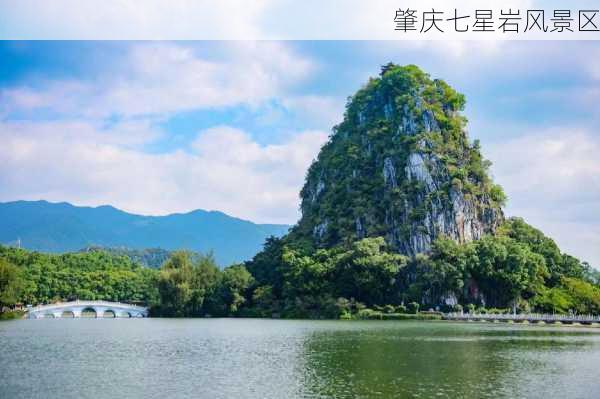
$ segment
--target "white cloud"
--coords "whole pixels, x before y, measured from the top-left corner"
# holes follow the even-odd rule
[[[139,44],[132,46],[126,58],[114,76],[105,76],[102,81],[50,81],[38,88],[20,87],[0,91],[1,107],[4,113],[18,111],[34,112],[39,109],[47,109],[58,114],[77,115],[100,118],[116,114],[129,117],[138,115],[161,114],[204,108],[212,108],[245,104],[254,105],[278,95],[308,76],[315,66],[311,61],[292,52],[290,48],[282,43],[264,42],[256,43],[247,42],[222,44],[228,54],[227,61],[209,60],[191,46],[166,43]]]
[[[145,0],[142,5],[120,0],[54,0],[50,3],[31,0],[10,1],[0,0],[0,8],[7,23],[3,38],[18,39],[155,39],[249,40],[279,39],[302,40],[336,39],[367,40],[372,39],[402,40],[410,35],[402,35],[393,30],[393,17],[396,9],[403,6],[416,8],[420,11],[435,9],[445,10],[448,16],[456,6],[469,13],[481,8],[481,0],[461,0],[460,5],[450,5],[445,0],[425,0],[404,4],[391,0],[366,1],[362,0],[275,0],[222,0],[218,1],[202,0]],[[539,8],[543,6],[541,0],[504,0],[501,6],[488,4],[498,14],[500,9],[520,9]],[[471,34],[456,33],[447,29],[442,38],[463,39]],[[486,37],[497,38],[503,35],[490,33]],[[412,38],[421,38],[417,32]]]
[[[151,154],[138,151],[134,147],[154,138],[157,133],[142,124],[118,125],[107,131],[84,122],[24,123],[0,123],[0,159],[4,165],[0,172],[0,183],[2,187],[2,200],[28,199],[67,200],[86,205],[111,204],[126,210],[148,214],[161,214],[187,211],[199,208],[220,210],[229,214],[260,222],[294,223],[298,215],[298,194],[308,167],[327,137],[323,132],[311,131],[296,133],[286,142],[264,146],[258,144],[244,131],[225,126],[217,127],[200,132],[193,146],[193,154],[178,150],[162,154]]]
[[[314,124],[330,128],[342,121],[344,115],[345,103],[344,99],[328,96],[304,95],[285,98],[283,102],[284,107],[293,112],[300,118]]]
[[[242,103],[254,104],[279,94],[287,87],[306,77],[313,67],[310,61],[293,54],[286,45],[278,43],[247,43],[243,46],[234,43],[229,45],[230,55],[227,62],[207,61],[197,54],[192,49],[173,44],[143,45],[134,47],[130,61],[132,71],[126,80],[116,84],[106,94],[104,100],[106,106],[132,114],[171,112],[200,108],[210,108],[236,105]]]
[[[298,215],[298,192],[309,164],[326,138],[326,134],[318,131],[285,132],[286,142],[262,146],[244,131],[224,126],[201,131],[188,152],[182,148],[154,155],[145,151],[148,145],[156,145],[164,151],[162,139],[174,139],[158,128],[158,123],[181,111],[244,105],[258,109],[261,103],[284,98],[288,89],[309,76],[316,66],[312,61],[293,52],[285,43],[246,42],[241,43],[223,43],[217,56],[209,57],[193,44],[145,43],[130,46],[123,60],[117,58],[110,74],[102,74],[99,81],[79,80],[46,81],[40,85],[11,87],[0,91],[0,113],[5,116],[0,122],[0,160],[4,165],[0,173],[1,199],[44,199],[58,201],[68,200],[80,204],[111,204],[133,212],[162,214],[199,208],[217,209],[233,215],[264,222],[294,222]],[[19,121],[11,119],[10,115],[18,115]]]
[[[541,132],[526,133],[515,139],[496,143],[488,148],[488,156],[494,163],[493,169],[497,180],[505,189],[509,197],[508,212],[512,215],[521,216],[556,240],[563,250],[574,254],[599,266],[600,262],[600,194],[600,138],[590,132],[576,129],[555,129]]]
[[[242,38],[253,39],[259,34],[259,19],[263,14],[264,8],[270,4],[270,0],[223,0],[219,1],[203,0],[146,0],[142,3],[117,0],[85,1],[73,0],[55,0],[51,2],[42,2],[35,0],[21,0],[17,2],[9,0],[0,0],[0,5],[6,26],[3,33],[11,38],[26,39],[44,38],[49,39],[73,38],[82,39],[120,39],[188,39],[196,32],[209,32],[213,35],[222,39]]]

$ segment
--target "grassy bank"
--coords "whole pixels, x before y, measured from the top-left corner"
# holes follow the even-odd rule
[[[422,312],[413,314],[405,313],[387,313],[368,309],[364,309],[355,314],[345,314],[340,317],[341,319],[372,320],[441,320],[442,317],[441,313],[435,312]]]
[[[15,311],[1,312],[0,315],[0,320],[7,320],[20,319],[24,317],[25,312],[17,310]]]

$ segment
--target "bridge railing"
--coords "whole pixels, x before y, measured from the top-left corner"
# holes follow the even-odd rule
[[[580,314],[576,315],[531,313],[507,314],[479,313],[448,313],[443,316],[448,319],[459,320],[517,320],[556,321],[583,322],[600,322],[600,315],[584,315]]]
[[[131,304],[118,302],[100,301],[85,301],[75,300],[77,301],[62,302],[58,302],[50,304],[40,305],[26,309],[31,312],[34,312],[57,308],[73,306],[88,306],[92,307],[97,306],[101,306],[110,308],[119,307],[136,310],[141,312],[147,310],[147,308]]]

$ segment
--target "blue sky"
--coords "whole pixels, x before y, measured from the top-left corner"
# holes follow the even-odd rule
[[[159,214],[188,211],[197,208],[214,209],[258,222],[294,223],[298,217],[298,194],[306,170],[335,123],[341,120],[345,100],[385,63],[417,64],[436,78],[441,78],[466,95],[469,137],[481,139],[485,156],[493,162],[492,172],[509,196],[508,214],[522,216],[557,240],[563,249],[600,266],[600,83],[600,42],[412,42],[288,41],[284,42],[0,42],[0,163],[0,201],[44,199],[86,205],[110,204],[134,213]]]

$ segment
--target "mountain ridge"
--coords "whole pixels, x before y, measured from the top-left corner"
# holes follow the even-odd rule
[[[111,205],[89,206],[77,206],[64,201],[55,203],[44,200],[33,201],[20,200],[0,203],[0,242],[9,243],[20,239],[23,246],[28,249],[57,253],[78,251],[88,246],[123,247],[131,249],[162,248],[166,250],[185,249],[200,252],[213,251],[219,265],[225,265],[249,259],[260,250],[266,238],[270,236],[280,236],[288,230],[289,225],[267,224],[259,224],[239,218],[230,216],[220,211],[210,211],[199,209],[184,213],[175,213],[163,216],[141,215],[123,211]]]

